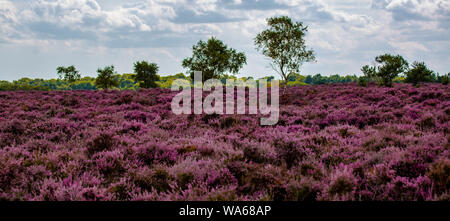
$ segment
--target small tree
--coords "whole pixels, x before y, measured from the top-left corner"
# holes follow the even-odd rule
[[[202,77],[203,81],[214,78],[219,79],[225,72],[229,72],[235,75],[241,69],[246,62],[246,55],[242,52],[237,52],[235,49],[229,48],[221,41],[213,37],[206,42],[200,40],[197,44],[193,46],[193,52],[192,56],[183,60],[182,65],[184,68],[188,68],[190,73],[191,78],[194,79],[194,71],[202,71]]]
[[[363,87],[369,86],[368,85],[368,78],[365,76],[360,76],[358,79],[358,84]]]
[[[369,83],[373,81],[376,77],[376,69],[375,67],[371,67],[368,65],[366,65],[362,67],[361,70],[363,72],[363,76],[360,76],[358,79],[358,81],[359,85],[365,87],[369,85]]]
[[[71,83],[81,79],[81,77],[78,70],[72,65],[72,66],[67,67],[61,66],[57,67],[58,78],[68,82]]]
[[[361,68],[361,70],[364,74],[369,80],[375,77],[378,81],[380,86],[384,86],[391,87],[393,79],[397,77],[401,73],[402,73],[408,69],[408,63],[402,56],[398,55],[394,56],[395,55],[386,54],[375,57],[375,66],[371,67],[367,65]]]
[[[363,72],[364,76],[367,81],[368,82],[372,81],[376,76],[376,69],[375,67],[371,67],[368,65],[366,65],[362,67],[361,70]]]
[[[100,69],[100,68],[97,70],[98,74],[97,78],[95,80],[95,84],[97,88],[109,89],[110,88],[119,86],[119,82],[118,81],[114,75],[116,75],[116,73],[113,65],[109,66],[108,66],[103,69]]]
[[[417,62],[417,61],[412,64],[412,68],[408,71],[406,73],[406,80],[404,80],[408,83],[412,83],[415,86],[422,82],[430,82],[432,81],[434,76],[434,72],[428,68],[424,62]]]
[[[301,65],[305,62],[315,61],[315,56],[313,50],[306,49],[305,36],[308,30],[308,26],[304,26],[302,22],[293,22],[288,16],[282,16],[280,17],[273,17],[267,19],[268,28],[257,35],[254,42],[258,50],[264,55],[271,59],[271,66],[283,79],[286,86],[289,76],[293,73],[299,73]]]
[[[139,82],[139,86],[142,88],[156,88],[157,86],[156,81],[159,81],[159,77],[157,73],[159,69],[158,65],[155,63],[150,63],[146,61],[139,61],[134,64],[134,72],[137,73],[133,76],[135,80],[135,81]]]
[[[378,66],[377,70],[376,75],[380,80],[380,84],[384,86],[391,87],[392,85],[392,80],[396,77],[401,73],[402,73],[408,69],[408,63],[402,56],[398,55],[394,56],[389,54],[385,54],[376,57],[375,60],[380,66]]]

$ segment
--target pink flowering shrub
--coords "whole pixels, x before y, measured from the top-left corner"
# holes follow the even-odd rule
[[[280,120],[276,126],[259,126],[260,115],[173,115],[170,103],[176,92],[162,89],[131,91],[106,91],[0,92],[0,200],[80,200],[84,201],[113,200],[279,200],[294,201],[341,200],[371,201],[378,200],[450,200],[450,91],[447,85],[426,84],[419,88],[397,83],[393,88],[359,87],[354,84],[295,87],[289,87],[280,98]]]

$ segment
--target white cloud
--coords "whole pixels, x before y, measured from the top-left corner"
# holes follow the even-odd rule
[[[8,36],[13,34],[17,32],[14,28],[14,27],[18,21],[18,19],[16,15],[17,11],[16,7],[10,2],[5,0],[0,0],[0,41],[5,40]]]
[[[41,0],[32,4],[27,8],[23,12],[24,23],[28,24],[33,23],[43,22],[82,31],[109,32],[119,29],[121,31],[151,31],[153,26],[157,26],[160,19],[168,19],[175,16],[174,10],[170,7],[162,5],[154,1],[149,1],[135,5],[131,7],[118,6],[112,10],[105,10],[94,0],[61,0],[53,1]]]
[[[7,20],[13,21],[17,21],[17,18],[15,14],[16,14],[17,10],[13,3],[9,2],[11,1],[4,0],[0,0],[0,19],[2,19],[2,21]]]
[[[450,18],[450,2],[447,0],[374,0],[372,4],[373,7],[387,10],[393,13],[394,18],[398,20],[412,20],[435,19]]]
[[[401,54],[404,54],[410,57],[414,56],[414,53],[418,52],[428,52],[429,50],[422,44],[415,42],[389,42],[391,43],[388,43],[398,50],[397,51]]]
[[[180,64],[181,60],[190,54],[191,47],[199,40],[214,35],[230,46],[246,53],[250,64],[243,69],[249,74],[267,75],[273,72],[267,67],[267,60],[256,51],[252,41],[255,35],[266,27],[266,17],[286,15],[309,26],[307,44],[317,52],[318,63],[305,65],[304,73],[347,73],[358,74],[360,67],[378,54],[387,52],[404,54],[410,59],[432,61],[441,72],[450,66],[450,40],[445,36],[450,36],[450,0],[350,0],[346,1],[334,0],[264,0],[129,0],[125,2],[118,0],[22,0],[18,1],[0,0],[0,50],[16,50],[18,59],[30,50],[39,51],[41,59],[55,59],[60,62],[63,58],[79,61],[80,66],[93,62],[101,55],[104,63],[106,58],[112,59],[110,63],[131,64],[139,57],[147,58],[161,63],[161,73],[174,73],[183,71]],[[9,71],[18,68],[17,72],[25,72],[39,70],[32,67],[9,67]],[[119,71],[130,72],[130,67],[121,69],[119,64]],[[9,53],[0,53],[1,60]],[[3,66],[9,66],[11,62],[4,62]],[[27,63],[38,65],[36,60]]]

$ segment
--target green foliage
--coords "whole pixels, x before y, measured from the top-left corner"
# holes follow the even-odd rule
[[[335,74],[336,75],[326,76],[322,76],[321,74],[302,76],[304,75],[294,74],[288,78],[287,86],[292,86],[313,85],[327,84],[346,83],[354,82],[358,82],[359,78],[355,75],[350,75],[342,76]]]
[[[184,79],[190,81],[191,81],[191,78],[186,76],[182,73],[178,73],[180,74],[165,76],[161,76],[159,82],[156,82],[160,85],[158,86],[162,88],[170,89],[173,82],[174,81],[177,79]]]
[[[39,90],[43,91],[60,90],[97,90],[95,83],[96,78],[86,76],[72,83],[65,81],[57,79],[35,79],[23,78],[12,82],[6,81],[0,81],[0,91],[30,90]],[[125,90],[135,90],[139,89],[139,85],[134,81],[133,76],[135,74],[125,74],[121,75],[115,75],[114,77],[119,83],[116,89]]]
[[[394,56],[389,54],[386,54],[378,56],[375,59],[376,62],[382,66],[379,66],[376,74],[381,80],[382,85],[390,87],[391,85],[392,87],[392,80],[400,74],[408,69],[408,63],[402,56],[398,55]]]
[[[434,72],[428,68],[424,62],[417,62],[417,61],[413,63],[412,68],[408,71],[406,73],[406,81],[407,83],[411,83],[415,86],[418,86],[419,83],[424,82],[432,82],[434,79]]]
[[[116,79],[117,78],[119,82],[119,86],[117,86],[118,89],[123,90],[136,90],[140,88],[139,83],[136,83],[135,78],[135,74],[124,74],[122,75],[116,75]]]
[[[0,91],[6,91],[25,90],[36,90],[47,91],[52,89],[47,86],[40,83],[44,80],[40,79],[35,79],[23,78],[12,82],[4,81],[0,81]]]
[[[306,77],[297,73],[293,73],[288,77],[287,82],[287,86],[301,86],[308,85],[305,83]]]
[[[224,74],[220,79],[220,80],[222,84],[226,85],[228,79],[229,80],[233,80],[235,81],[239,79],[237,77],[232,75],[228,75]],[[248,80],[247,79],[246,77],[245,79],[241,79],[244,81]]]
[[[313,50],[308,50],[306,47],[305,36],[308,30],[308,26],[304,26],[302,22],[293,22],[288,16],[283,16],[279,17],[273,17],[266,20],[269,28],[258,34],[254,40],[254,42],[258,50],[262,52],[262,54],[268,57],[272,60],[271,63],[272,68],[282,77],[286,83],[291,74],[298,72],[303,63],[306,62],[315,61],[315,56]]]
[[[57,67],[58,78],[68,82],[71,83],[72,83],[80,79],[81,77],[78,70],[72,65],[72,66],[67,67],[61,66]]]
[[[288,78],[287,81],[290,82],[296,82],[294,81],[304,82],[306,78],[306,77],[297,73],[291,73]]]
[[[440,82],[444,85],[447,85],[449,83],[450,73],[448,73],[445,77],[445,75],[441,77],[441,78]]]
[[[375,79],[376,75],[376,69],[375,67],[371,67],[368,65],[366,65],[362,67],[361,70],[363,72],[364,76],[364,78],[367,84]]]
[[[375,58],[376,65],[372,67],[368,65],[363,66],[361,69],[368,83],[374,79],[378,81],[379,85],[384,86],[391,87],[393,80],[397,78],[400,73],[402,73],[408,69],[408,63],[402,56],[398,55],[383,54]]]
[[[139,86],[142,88],[155,88],[158,86],[155,82],[159,80],[159,75],[158,77],[157,73],[159,69],[158,65],[155,63],[150,63],[146,61],[139,61],[134,64],[134,71],[137,75],[134,75],[134,79],[138,82],[139,82]]]
[[[97,88],[108,89],[113,87],[117,87],[119,86],[119,82],[115,75],[116,75],[116,73],[113,65],[109,66],[108,66],[103,69],[98,68],[100,69],[97,70],[98,74],[98,75],[95,81],[95,84]]]
[[[362,67],[361,70],[363,74],[358,80],[359,85],[364,87],[369,85],[369,83],[378,80],[380,84],[383,84],[379,77],[377,70],[375,66],[372,67],[368,65],[366,65]],[[403,82],[404,79],[403,79],[399,77],[395,77],[390,81],[399,82]]]
[[[89,77],[84,77],[79,80],[72,83],[70,86],[72,90],[97,90],[97,88],[95,85],[95,78]]]
[[[96,90],[98,89],[95,84],[96,78],[90,77],[84,77],[70,84],[66,81],[55,79],[50,79],[46,80],[42,79],[37,79],[23,78],[12,82],[6,81],[0,81],[0,91],[29,90],[39,90],[43,91],[60,90]],[[360,83],[366,79],[365,76],[358,77],[354,75],[338,76],[340,75],[323,76],[319,74],[305,76],[295,73],[288,78],[287,86],[298,86],[324,84],[330,84],[356,82]],[[134,79],[134,74],[123,74],[121,75],[114,75],[114,78],[118,80],[118,85],[114,88],[121,90],[137,90],[140,88],[139,83],[136,83]],[[170,89],[173,81],[177,79],[184,79],[192,82],[192,78],[181,73],[174,75],[161,76],[156,83],[160,88]],[[223,84],[225,85],[227,79],[241,80],[246,81],[254,78],[250,77],[244,77],[238,78],[235,76],[223,75],[220,79]],[[439,76],[439,74],[436,78],[435,82],[445,84],[448,80],[449,75]],[[267,80],[269,87],[271,81],[276,78],[273,76],[268,76],[254,80],[259,80],[263,79]],[[400,83],[404,82],[404,78],[399,76],[392,81],[395,82]]]
[[[30,90],[39,90],[43,91],[60,90],[95,90],[99,89],[95,85],[95,78],[86,76],[72,83],[65,81],[57,79],[35,79],[23,78],[12,82],[6,81],[0,81],[0,91]],[[125,90],[135,90],[139,89],[139,85],[135,83],[133,78],[133,74],[125,74],[113,76],[118,80],[119,84],[116,89]]]
[[[361,76],[360,78],[359,76],[358,83],[359,85],[363,87],[369,86],[368,85],[368,80],[366,76]]]
[[[289,81],[287,82],[287,86],[304,86],[309,84],[306,84],[306,83],[302,81],[297,80],[295,81]]]
[[[238,72],[243,66],[246,62],[246,55],[242,52],[237,52],[235,49],[229,48],[222,41],[212,37],[206,42],[200,40],[197,44],[193,46],[193,52],[192,56],[187,58],[183,60],[182,64],[183,68],[189,69],[190,75],[193,80],[194,71],[202,71],[203,81],[214,78],[219,79],[225,72],[229,72],[234,74]]]
[[[274,76],[267,76],[259,79],[265,79],[269,82],[276,79],[275,78]]]
[[[394,84],[395,83],[404,83],[405,81],[405,77],[401,76],[399,76],[393,79]]]
[[[326,78],[322,76],[320,75],[322,74],[317,74],[313,76],[312,76],[311,80],[311,84],[318,84],[318,85],[327,83]]]

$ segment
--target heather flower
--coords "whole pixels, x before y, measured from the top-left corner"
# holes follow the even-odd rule
[[[117,140],[114,138],[112,134],[106,133],[99,133],[99,134],[95,136],[92,140],[88,142],[87,150],[87,154],[90,156],[98,152],[109,150],[114,146],[117,144]]]
[[[283,200],[287,201],[340,200],[446,200],[450,199],[449,173],[450,141],[449,134],[450,94],[447,86],[431,84],[418,88],[398,83],[392,88],[362,87],[352,84],[288,87],[281,99],[279,124],[272,126],[259,126],[260,115],[176,115],[171,112],[170,101],[176,93],[163,89],[147,89],[136,91],[100,91],[0,92],[0,199],[5,200],[238,200]]]
[[[171,165],[172,164],[177,160],[177,151],[173,148],[164,144],[152,143],[151,143],[144,146],[135,147],[133,148],[139,160],[140,160],[147,165],[151,165],[154,163],[163,163]]]
[[[324,193],[324,197],[328,198],[330,200],[350,200],[354,197],[354,193],[356,189],[357,180],[354,176],[350,168],[345,166],[341,165],[330,175],[330,183],[327,189],[327,193]]]
[[[433,190],[434,194],[438,195],[449,191],[450,187],[450,161],[447,157],[447,159],[442,159],[430,165],[430,169],[428,173],[428,177],[430,178],[433,183]]]

